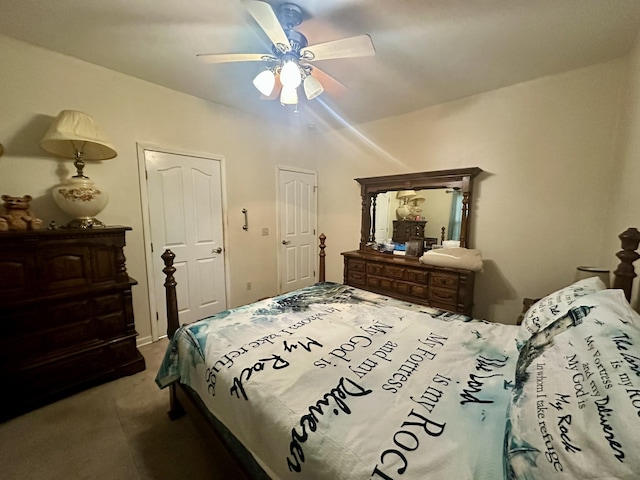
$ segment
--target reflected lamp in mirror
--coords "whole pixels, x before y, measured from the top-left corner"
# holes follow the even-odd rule
[[[406,220],[410,216],[411,212],[410,206],[408,202],[409,199],[416,196],[416,192],[413,190],[402,190],[397,192],[396,197],[401,202],[396,211],[397,218],[400,220]]]
[[[64,158],[73,159],[77,171],[75,175],[64,183],[53,188],[53,198],[57,205],[66,213],[72,216],[73,220],[66,227],[79,228],[104,227],[103,223],[94,217],[103,210],[108,201],[108,196],[104,189],[97,187],[84,173],[85,160],[93,161],[110,159],[116,157],[117,153],[98,128],[92,117],[85,113],[72,110],[63,110],[58,115],[40,142],[40,146],[49,153]]]
[[[607,269],[599,267],[587,266],[578,266],[576,273],[576,281],[591,277],[598,277],[602,280],[606,287],[606,288],[610,288],[610,271]]]

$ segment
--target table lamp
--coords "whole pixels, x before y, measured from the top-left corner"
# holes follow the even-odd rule
[[[59,157],[73,159],[78,173],[64,183],[53,188],[53,199],[59,207],[74,218],[66,227],[81,228],[104,227],[103,223],[94,217],[104,209],[108,201],[108,196],[104,189],[97,187],[84,173],[85,160],[106,160],[116,157],[117,153],[99,130],[92,117],[85,113],[72,110],[63,110],[58,115],[40,142],[40,146],[46,151]]]
[[[408,199],[416,196],[416,192],[413,190],[402,190],[397,192],[396,197],[397,199],[401,200],[401,204],[397,207],[396,211],[397,219],[404,220],[411,214],[410,207],[408,204]]]

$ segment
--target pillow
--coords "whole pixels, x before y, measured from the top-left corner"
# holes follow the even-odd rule
[[[576,479],[637,479],[640,471],[640,456],[636,455],[640,441],[640,317],[629,305],[621,290],[603,290],[577,299],[567,313],[536,333],[522,346],[516,367],[516,378],[508,411],[504,445],[507,479],[546,479],[558,477]]]
[[[421,263],[436,266],[457,268],[475,271],[476,272],[481,271],[483,263],[480,250],[458,247],[456,248],[443,248],[434,250],[430,250],[424,253],[419,259]]]
[[[597,277],[590,277],[576,282],[571,285],[550,294],[544,297],[534,304],[525,314],[519,330],[517,339],[520,344],[561,316],[566,314],[572,304],[579,298],[589,294],[604,290],[606,287],[602,281]]]

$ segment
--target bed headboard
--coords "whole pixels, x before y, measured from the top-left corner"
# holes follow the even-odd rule
[[[633,264],[640,256],[637,250],[640,243],[640,232],[635,228],[629,228],[619,235],[622,250],[615,255],[620,259],[620,263],[614,272],[614,279],[613,288],[623,290],[628,301],[631,301],[632,289],[634,279],[636,275]]]

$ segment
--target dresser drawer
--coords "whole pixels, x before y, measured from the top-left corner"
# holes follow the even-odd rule
[[[457,291],[455,290],[438,287],[431,287],[429,290],[429,299],[431,303],[437,304],[455,305],[457,302]]]
[[[377,275],[381,276],[386,275],[385,269],[385,265],[380,263],[368,262],[366,265],[366,273],[368,274]]]
[[[430,285],[437,287],[442,287],[454,289],[458,289],[458,275],[440,272],[434,272],[431,274]]]
[[[94,300],[96,309],[95,310],[95,314],[101,315],[107,313],[115,312],[123,310],[123,301],[121,292],[116,294],[107,295],[96,297]]]
[[[428,292],[429,290],[427,286],[413,283],[398,281],[395,286],[395,291],[401,294],[414,297],[418,300],[423,300],[428,298]]]
[[[366,263],[364,260],[356,259],[348,259],[347,265],[350,272],[365,272],[366,270]]]
[[[363,272],[353,271],[349,270],[347,276],[347,284],[354,285],[365,285],[366,283],[366,274]]]
[[[368,286],[373,287],[379,289],[393,290],[395,282],[391,279],[386,277],[380,277],[372,275],[367,275],[366,280]]]
[[[424,270],[410,269],[406,269],[405,274],[405,279],[410,282],[417,283],[425,285],[429,285],[429,273]]]

